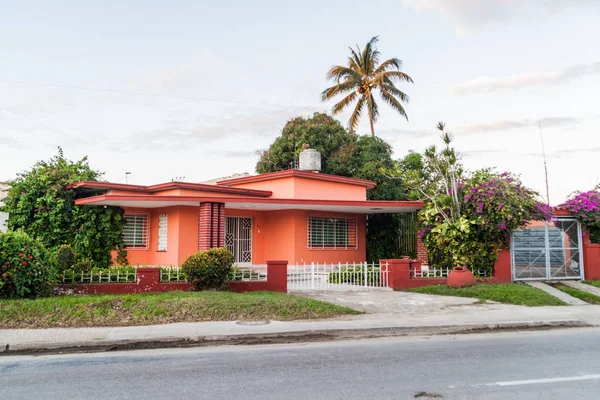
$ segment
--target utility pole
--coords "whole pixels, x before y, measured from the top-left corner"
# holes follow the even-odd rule
[[[538,124],[539,128],[541,142],[543,155],[544,166],[545,174],[546,194],[547,200],[547,204],[550,205],[549,189],[548,174],[546,156],[544,143],[541,125],[541,120],[538,120]]]

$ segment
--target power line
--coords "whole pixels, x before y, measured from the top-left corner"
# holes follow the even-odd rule
[[[39,82],[15,80],[0,80],[1,83],[22,84],[42,86],[60,88],[77,90],[94,91],[102,92],[123,94],[155,97],[181,99],[187,100],[213,102],[217,102],[233,104],[241,104],[245,105],[265,107],[286,108],[291,107],[288,105],[278,104],[260,103],[248,102],[244,101],[228,100],[187,96],[181,96],[169,94],[150,93],[146,92],[135,91],[116,89],[99,88],[71,85],[67,85]],[[309,108],[311,107],[304,106],[304,108]]]

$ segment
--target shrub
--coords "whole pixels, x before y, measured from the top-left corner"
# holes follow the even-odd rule
[[[77,262],[72,266],[72,270],[77,273],[81,273],[82,272],[87,273],[91,272],[94,267],[90,259],[84,258]]]
[[[216,289],[223,289],[226,281],[232,269],[234,259],[232,254],[226,248],[217,248],[198,252],[189,257],[182,265],[182,269],[189,282],[193,283],[195,290]]]
[[[578,192],[562,205],[560,206],[565,208],[575,215],[575,216],[583,226],[590,233],[590,239],[592,243],[600,243],[600,185],[590,191],[586,192]]]
[[[71,269],[76,262],[76,258],[75,253],[70,245],[63,245],[58,248],[56,255],[56,261],[57,267],[60,272]]]
[[[37,240],[32,238],[22,231],[17,231],[0,234],[0,297],[7,298],[35,298],[52,294],[52,284],[55,278],[55,266],[51,263],[49,255],[44,246]]]

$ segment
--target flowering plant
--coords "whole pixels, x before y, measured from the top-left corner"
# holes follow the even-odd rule
[[[560,206],[567,209],[569,211],[577,218],[590,235],[590,240],[594,243],[600,243],[600,185],[594,188],[593,190],[585,192],[577,192],[568,200]]]
[[[54,281],[55,270],[43,245],[37,240],[20,231],[0,234],[0,298],[29,297],[37,297],[51,294],[53,279]]]

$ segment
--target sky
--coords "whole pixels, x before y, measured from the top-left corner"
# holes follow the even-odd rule
[[[382,104],[375,132],[393,146],[396,158],[441,142],[436,131],[437,121],[444,121],[468,170],[491,167],[520,174],[524,183],[545,195],[544,168],[539,123],[542,129],[547,162],[551,204],[559,204],[574,190],[589,190],[600,181],[600,132],[600,44],[600,0],[452,0],[294,1],[191,0],[19,1],[0,0],[0,181],[11,179],[40,160],[54,156],[59,145],[70,160],[88,156],[92,168],[104,171],[108,181],[150,184],[179,180],[198,182],[236,173],[254,172],[258,150],[268,148],[290,118],[330,111],[334,102],[321,103],[320,92],[330,85],[325,74],[332,65],[346,64],[350,46],[362,45],[377,34],[383,59],[398,57],[414,82],[398,84],[411,98],[406,108],[409,122]],[[358,128],[360,134],[370,133],[366,115]],[[346,126],[350,111],[336,116]]]

